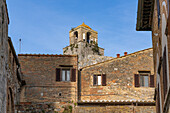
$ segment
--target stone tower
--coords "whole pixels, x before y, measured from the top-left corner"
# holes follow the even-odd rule
[[[69,33],[70,45],[64,48],[63,49],[63,54],[68,55],[78,55],[78,58],[79,62],[83,59],[87,57],[89,55],[99,55],[103,56],[104,54],[104,49],[99,47],[98,44],[98,32],[93,30],[94,29],[92,29],[87,25],[83,22],[82,25],[77,26],[79,27],[73,28],[71,29]]]

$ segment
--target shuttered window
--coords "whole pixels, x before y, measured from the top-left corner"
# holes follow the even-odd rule
[[[70,82],[68,81],[75,82],[76,82],[76,69],[60,68],[56,68],[56,81],[65,81]]]
[[[106,86],[106,74],[101,74],[97,75],[93,75],[93,85],[99,85]]]
[[[134,83],[135,87],[154,87],[154,75],[150,75],[150,71],[145,72],[143,71],[142,75],[139,71],[140,74],[135,74],[134,77]]]

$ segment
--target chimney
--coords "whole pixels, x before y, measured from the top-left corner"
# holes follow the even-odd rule
[[[124,56],[128,55],[127,54],[127,52],[124,52]]]
[[[121,57],[120,56],[120,54],[117,54],[117,58]]]

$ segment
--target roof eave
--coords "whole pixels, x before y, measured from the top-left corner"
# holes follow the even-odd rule
[[[149,15],[143,14],[147,11],[143,9],[147,9],[143,7],[145,6],[144,2],[147,2],[143,0],[138,0],[138,6],[137,19],[136,30],[139,31],[151,31],[152,29],[152,20],[153,12],[154,0],[147,1],[148,2],[150,2],[149,6],[150,10],[146,12],[148,13],[149,11],[149,14],[147,14]],[[144,17],[146,17],[150,19],[146,21],[144,22],[148,22],[144,25],[143,26]]]

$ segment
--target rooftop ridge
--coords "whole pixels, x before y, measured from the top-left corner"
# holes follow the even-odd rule
[[[38,56],[51,57],[77,57],[77,55],[65,55],[59,54],[61,55],[55,54],[18,54],[18,56]]]
[[[112,58],[112,59],[101,62],[91,65],[81,68],[82,69],[90,67],[104,63],[112,61],[123,58],[128,57],[132,55],[138,54],[138,53],[146,51],[153,49],[154,48],[149,48],[142,50],[132,53],[129,54],[125,56],[122,56],[118,58]]]

